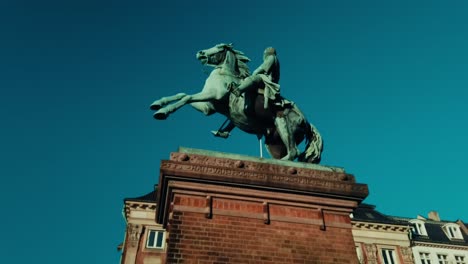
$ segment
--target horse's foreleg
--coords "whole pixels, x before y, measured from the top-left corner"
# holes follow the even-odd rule
[[[178,100],[182,98],[187,95],[184,93],[179,93],[173,96],[163,97],[153,102],[150,107],[151,110],[158,110],[165,106],[166,105],[174,101]]]
[[[209,101],[214,99],[214,95],[201,92],[193,95],[187,95],[183,96],[180,100],[175,103],[162,108],[157,111],[154,116],[157,119],[166,119],[168,115],[176,111],[183,106],[190,103],[199,102],[204,102]]]
[[[212,103],[210,102],[194,102],[190,104],[193,108],[201,112],[205,115],[208,116],[215,113],[216,111],[214,108]]]

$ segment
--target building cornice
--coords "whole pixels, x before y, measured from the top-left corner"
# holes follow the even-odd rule
[[[129,201],[125,201],[124,211],[125,215],[125,217],[127,220],[130,214],[130,211],[135,210],[142,211],[155,212],[156,208],[156,203],[148,202]]]
[[[433,243],[427,242],[413,241],[413,246],[431,247],[436,248],[446,249],[459,250],[468,250],[468,246],[464,246],[458,245],[447,244]]]
[[[407,233],[409,229],[409,226],[400,225],[396,225],[381,223],[364,222],[358,221],[352,221],[352,227],[358,229],[364,230],[383,231],[389,231],[399,233]]]

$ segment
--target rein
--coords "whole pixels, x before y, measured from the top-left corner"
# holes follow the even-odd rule
[[[235,75],[236,74],[231,73],[231,71],[228,71],[222,66],[227,64],[226,61],[228,59],[228,55],[227,52],[229,52],[229,51],[234,53],[232,50],[226,47],[224,49],[225,54],[224,55],[224,59],[222,65],[218,65],[214,68],[216,69],[220,69],[219,74],[221,75],[230,76],[238,79],[242,79],[240,71],[239,70],[239,74]],[[235,58],[235,55],[234,56]]]
[[[220,69],[219,73],[220,75],[224,75],[234,77],[240,79],[241,79],[241,74],[235,75],[231,73],[226,71],[222,66],[216,66],[215,69]]]

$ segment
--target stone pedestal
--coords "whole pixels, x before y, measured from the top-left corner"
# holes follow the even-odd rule
[[[167,228],[167,263],[358,263],[351,228],[351,223],[349,215],[368,194],[367,185],[356,183],[354,176],[345,173],[342,169],[317,165],[257,158],[189,149],[180,149],[178,153],[172,153],[170,160],[162,161],[160,169],[160,180],[158,191],[156,221]]]

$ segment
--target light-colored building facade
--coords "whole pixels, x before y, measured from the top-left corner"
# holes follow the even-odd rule
[[[408,235],[410,228],[406,222],[397,220],[382,214],[375,210],[375,206],[365,204],[361,204],[354,212],[352,216],[352,230],[357,253],[360,263],[373,264],[407,264],[414,263],[410,247],[411,243]]]
[[[407,222],[411,229],[410,235],[412,244],[412,250],[416,264],[468,264],[468,235],[466,225],[461,221],[447,221],[441,220],[437,212],[429,212],[428,218],[420,216],[414,219],[406,218],[394,218],[396,219]]]
[[[351,217],[352,232],[360,264],[408,264],[412,263],[421,264],[468,264],[468,227],[463,221],[442,221],[436,212],[431,212],[427,218],[419,216],[415,219],[389,216],[376,211],[374,206],[362,203],[353,213]],[[155,221],[156,205],[156,190],[143,196],[135,198],[128,198],[124,200],[124,216],[126,223],[125,241],[118,247],[122,251],[121,264],[142,264],[149,263],[153,264],[166,263],[166,231]]]
[[[120,264],[154,264],[165,263],[164,259],[166,255],[166,244],[165,231],[161,225],[156,224],[155,218],[156,206],[156,191],[153,191],[143,196],[135,198],[128,198],[124,200],[124,216],[126,223],[126,229],[124,242],[119,247],[122,252]]]

